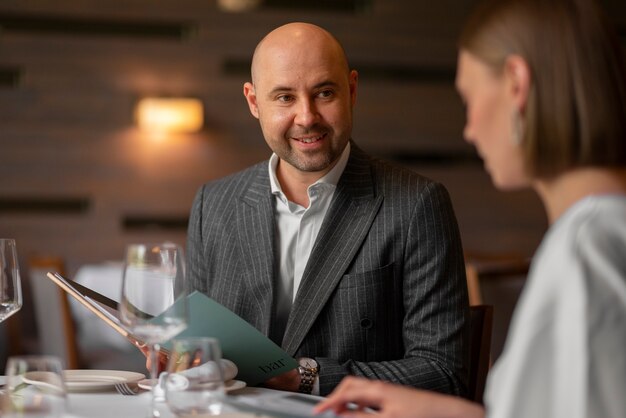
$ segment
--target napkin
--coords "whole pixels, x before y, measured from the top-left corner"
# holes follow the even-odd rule
[[[213,361],[209,361],[199,366],[191,368],[181,372],[175,373],[170,373],[164,372],[159,376],[158,387],[165,391],[167,381],[168,388],[171,390],[186,390],[190,385],[190,381],[200,378],[204,380],[218,380],[219,375],[217,363]],[[222,375],[222,380],[225,382],[233,379],[237,375],[238,371],[237,367],[234,362],[227,359],[221,359],[220,364]]]
[[[213,361],[209,361],[197,367],[191,368],[177,374],[179,374],[191,379],[200,377],[208,375],[212,379],[216,379],[218,376],[217,364]],[[233,379],[237,375],[238,371],[237,366],[231,361],[227,359],[221,359],[220,363],[223,381],[228,381]]]

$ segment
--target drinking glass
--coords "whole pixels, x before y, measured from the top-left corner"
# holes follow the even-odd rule
[[[6,370],[6,393],[3,399],[2,417],[11,418],[30,418],[51,417],[56,418],[61,417],[67,412],[67,402],[66,389],[63,377],[63,373],[60,359],[53,356],[15,356],[8,359]]]
[[[166,401],[171,411],[178,417],[216,415],[221,414],[225,392],[224,381],[221,363],[221,352],[219,343],[215,338],[201,337],[174,339],[167,368],[167,375],[164,380],[165,384]]]
[[[187,327],[188,311],[184,283],[185,275],[183,251],[180,247],[171,243],[161,244],[132,244],[127,247],[123,274],[120,310],[122,322],[137,339],[144,342],[148,348],[151,380],[155,382],[158,377],[160,344],[172,338]],[[154,384],[152,392],[151,417],[159,417],[160,413],[156,405],[159,386]]]
[[[22,296],[19,269],[17,258],[17,254],[15,240],[11,239],[0,239],[0,322],[2,322],[21,309],[22,303]]]

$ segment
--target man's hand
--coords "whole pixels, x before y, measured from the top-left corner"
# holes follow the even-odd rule
[[[159,364],[157,370],[157,375],[166,370],[168,360],[168,356],[163,351],[159,351],[158,356]],[[151,363],[149,354],[149,350],[147,346],[137,346],[146,358],[146,368],[149,372],[151,369]]]
[[[300,384],[300,374],[296,368],[282,374],[269,379],[264,384],[265,387],[273,389],[297,392],[299,388]]]

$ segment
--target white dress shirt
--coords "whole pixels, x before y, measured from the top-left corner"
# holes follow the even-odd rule
[[[350,152],[350,144],[348,143],[335,166],[324,176],[308,187],[309,207],[305,208],[288,200],[283,192],[276,175],[276,169],[280,158],[274,153],[269,162],[269,173],[272,193],[275,197],[275,211],[277,231],[276,238],[276,248],[279,250],[276,255],[279,268],[279,276],[276,289],[276,325],[272,337],[277,344],[281,342],[285,329],[293,301],[294,301],[308,260],[322,223],[328,210],[338,182],[346,166]]]
[[[272,155],[269,162],[269,173],[272,193],[275,197],[275,211],[277,232],[276,237],[276,246],[279,250],[276,255],[279,268],[279,275],[276,290],[276,308],[275,323],[271,337],[280,346],[287,323],[293,302],[295,300],[302,277],[322,223],[329,208],[338,182],[346,166],[350,153],[350,143],[348,143],[335,166],[324,176],[308,187],[309,207],[305,208],[288,200],[283,192],[276,175],[279,158],[276,154]],[[319,377],[315,377],[312,394],[319,394]]]
[[[592,196],[579,201],[557,220],[548,232],[536,254],[527,283],[516,309],[503,353],[490,372],[486,390],[487,416],[491,418],[585,418],[590,417],[623,418],[626,414],[626,267],[626,196]]]

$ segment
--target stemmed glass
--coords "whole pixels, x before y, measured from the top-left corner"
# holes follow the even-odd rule
[[[188,320],[188,311],[184,283],[185,273],[183,252],[179,246],[171,243],[161,244],[134,244],[127,247],[123,274],[120,310],[122,322],[137,339],[143,341],[148,348],[151,379],[154,383],[158,378],[160,345],[173,337],[186,328]],[[154,384],[153,389],[151,407],[151,417],[159,417],[160,413],[156,407],[158,385]]]
[[[49,356],[16,356],[9,358],[6,366],[7,388],[7,393],[4,397],[0,411],[0,415],[7,418],[62,418],[67,411],[67,398],[61,362],[57,357]]]
[[[11,239],[0,239],[0,322],[2,322],[21,309],[22,303],[22,295],[19,270],[15,240]]]

